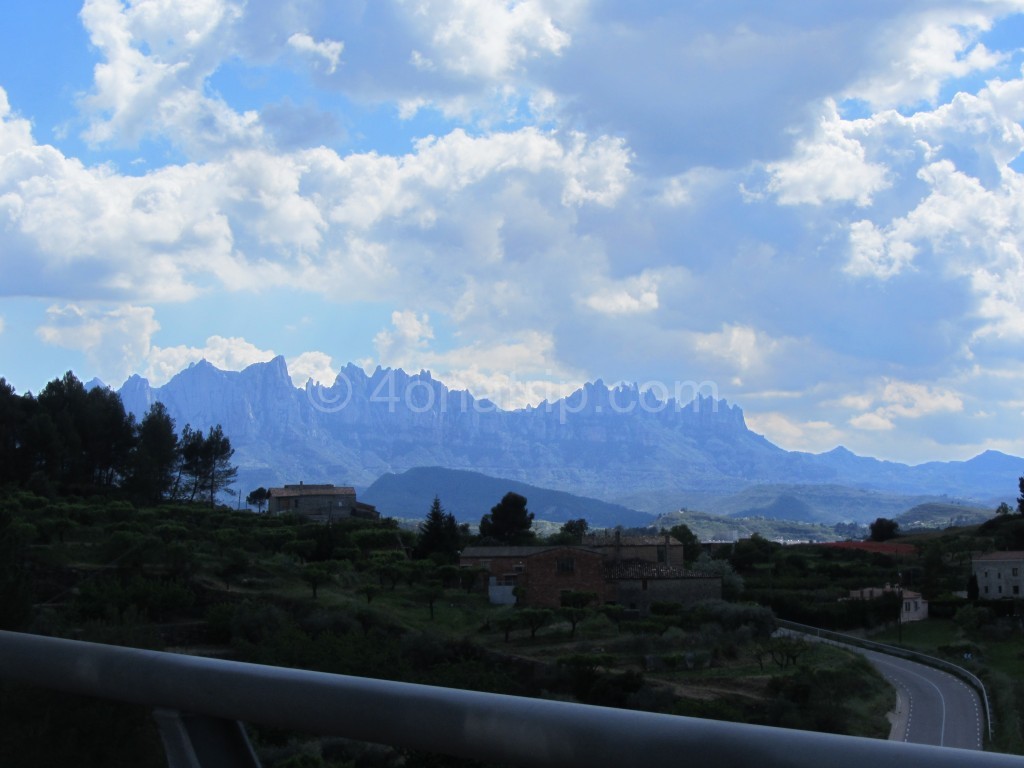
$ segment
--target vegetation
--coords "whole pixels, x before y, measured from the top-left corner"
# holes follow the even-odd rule
[[[531,696],[547,695],[606,705],[811,727],[816,723],[776,704],[791,693],[779,678],[838,663],[811,649],[783,667],[768,660],[758,667],[759,645],[769,642],[775,619],[769,608],[720,602],[691,607],[664,605],[640,622],[611,607],[599,609],[592,593],[567,593],[559,610],[490,607],[476,575],[448,564],[422,540],[436,522],[450,529],[439,499],[429,508],[420,532],[403,531],[392,521],[347,520],[324,526],[288,516],[266,516],[209,506],[207,500],[150,507],[104,496],[50,498],[10,487],[0,495],[0,548],[3,584],[0,622],[7,628],[141,647],[179,649],[248,661]],[[58,722],[79,716],[83,726],[74,747],[103,764],[161,764],[161,746],[146,713],[136,708],[102,707],[82,716],[86,704],[10,685],[0,687],[0,711],[13,712],[16,721]],[[251,732],[266,766],[279,765],[309,752],[323,765],[355,760],[354,752],[331,742],[255,729]],[[4,754],[62,741],[34,727],[24,732],[32,747],[5,730]],[[884,719],[879,709],[874,727],[839,715],[829,723],[857,733],[875,733]],[[131,723],[133,737],[116,746],[105,739]],[[404,755],[413,766],[427,757]]]
[[[538,543],[526,497],[510,492],[481,520],[480,537],[474,540],[435,497],[416,531],[402,530],[394,520],[349,519],[327,525],[292,517],[236,512],[215,502],[233,480],[230,444],[218,426],[203,434],[186,426],[179,435],[164,409],[155,405],[137,425],[107,390],[86,391],[69,373],[36,397],[18,397],[0,382],[0,628],[414,682],[791,727],[884,737],[891,690],[859,656],[775,635],[777,617],[828,628],[892,634],[899,605],[893,592],[874,600],[849,600],[850,590],[896,584],[925,594],[935,619],[901,628],[904,642],[968,666],[989,683],[999,715],[998,748],[1024,754],[1020,733],[1024,699],[1019,622],[1012,617],[1013,605],[957,595],[969,589],[971,552],[1024,548],[1024,515],[1005,510],[980,526],[894,537],[853,547],[784,546],[757,535],[728,546],[704,547],[686,524],[676,523],[669,532],[684,543],[689,567],[722,575],[725,600],[689,605],[657,603],[642,617],[615,606],[598,606],[594,593],[566,591],[558,609],[489,606],[479,571],[456,567],[458,550],[474,542]],[[0,755],[26,755],[27,765],[65,763],[72,754],[98,765],[162,765],[162,750],[148,712],[2,684],[0,714],[16,726],[0,735]],[[254,728],[251,732],[265,765],[342,765],[362,761],[365,748]],[[583,518],[565,523],[547,543],[575,544],[590,526]],[[429,756],[402,753],[406,765],[430,765]],[[260,488],[247,497],[259,507]]]
[[[125,410],[118,394],[107,388],[87,388],[70,372],[48,383],[38,395],[17,396],[6,380],[0,377],[0,483],[30,490],[45,498],[67,496],[125,498],[137,504],[158,504],[166,500],[204,500],[213,507],[218,495],[234,483],[238,470],[230,463],[234,452],[220,425],[213,426],[206,435],[186,424],[179,438],[173,422],[162,403],[155,403],[138,423]]]
[[[527,510],[527,499],[519,494],[509,491],[492,510],[481,518],[479,528],[481,539],[495,543],[513,545],[531,544],[536,540],[531,529],[535,515]]]

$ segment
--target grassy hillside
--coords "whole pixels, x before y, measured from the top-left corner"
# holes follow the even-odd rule
[[[943,529],[953,527],[960,527],[980,524],[992,518],[993,510],[970,505],[946,502],[931,502],[917,505],[892,519],[899,523],[901,530],[908,531],[919,529]]]
[[[839,531],[832,525],[753,517],[727,517],[711,513],[688,510],[681,510],[658,516],[653,522],[654,527],[667,529],[680,523],[685,524],[702,542],[729,542],[747,538],[756,534],[773,541],[834,541],[852,535],[867,535],[867,530],[854,526],[848,526]]]

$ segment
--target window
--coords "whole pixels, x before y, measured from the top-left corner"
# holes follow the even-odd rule
[[[989,593],[989,588],[990,587],[986,586],[984,588],[984,593],[987,594]]]
[[[557,563],[557,572],[560,574],[570,574],[574,572],[574,558],[570,557],[558,558]]]
[[[1020,593],[1020,588],[1018,585],[1014,585],[1012,589],[1014,595],[1019,595]]]
[[[1017,567],[1013,567],[1012,570],[1012,576],[1016,577],[1019,576],[1019,568]]]
[[[513,571],[516,573],[521,573],[525,572],[525,565],[521,563],[513,564]]]

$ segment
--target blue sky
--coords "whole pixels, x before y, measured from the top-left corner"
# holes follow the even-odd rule
[[[558,397],[595,378],[671,391],[678,382],[711,382],[719,396],[743,407],[749,426],[785,448],[820,452],[841,444],[860,454],[908,462],[968,458],[988,448],[1024,454],[1024,0],[814,3],[401,0],[358,2],[238,0],[57,0],[5,6],[0,27],[0,372],[19,392],[35,391],[66,369],[116,386],[136,371],[157,385],[199,358],[231,370],[284,354],[297,386],[310,377],[328,384],[346,362],[430,370],[440,380],[512,407]]]

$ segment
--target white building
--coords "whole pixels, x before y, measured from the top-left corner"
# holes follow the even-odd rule
[[[928,618],[928,601],[924,599],[920,593],[887,584],[882,588],[873,587],[851,590],[849,599],[868,600],[876,599],[886,594],[896,593],[902,597],[902,603],[900,619],[902,623],[924,620]]]
[[[1017,598],[1021,596],[1024,583],[1024,551],[1006,551],[1004,552],[994,552],[975,556],[972,560],[972,573],[977,579],[980,599],[997,600],[1003,598]]]

